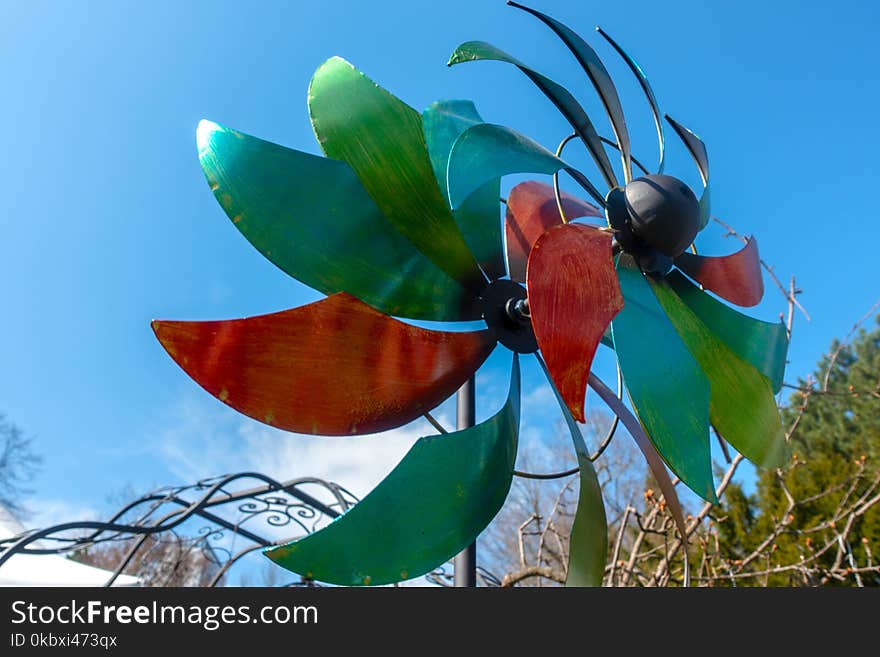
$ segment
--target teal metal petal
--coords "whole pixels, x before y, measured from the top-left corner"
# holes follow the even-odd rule
[[[200,162],[215,197],[241,233],[269,260],[298,280],[328,295],[344,290],[387,314],[425,320],[477,320],[482,316],[475,304],[475,294],[445,273],[398,232],[365,191],[357,176],[345,162],[302,153],[206,121],[200,122],[197,134]]]
[[[452,214],[465,241],[481,267],[491,280],[506,274],[502,250],[500,210],[500,179],[494,179],[483,185],[473,194]],[[435,101],[422,115],[423,127],[432,166],[444,198],[448,198],[447,179],[447,166],[450,152],[455,141],[464,130],[478,123],[483,122],[472,101],[461,100]]]
[[[477,190],[488,181],[515,173],[533,173],[552,174],[560,170],[566,170],[601,206],[605,205],[604,198],[586,178],[567,163],[530,138],[504,126],[482,122],[467,129],[456,139],[449,157],[447,179],[450,203],[453,208],[459,208]]]
[[[608,528],[600,484],[588,450],[578,425],[556,387],[543,359],[538,355],[538,360],[556,397],[564,417],[572,439],[580,470],[578,505],[570,534],[569,557],[565,586],[584,587],[601,586],[603,578],[608,548]]]
[[[681,139],[697,165],[703,183],[704,189],[699,202],[700,211],[701,229],[707,225],[709,220],[711,211],[710,206],[709,169],[708,154],[704,143],[698,135],[673,119],[667,113],[666,118],[677,134]]]
[[[595,50],[579,35],[567,26],[551,17],[529,7],[511,1],[507,3],[531,14],[547,25],[566,45],[587,74],[598,94],[612,125],[627,181],[631,179],[631,162],[630,143],[624,115],[618,94],[610,75]]]
[[[710,381],[710,420],[720,435],[757,466],[778,468],[787,461],[786,440],[770,381],[751,365],[732,352],[697,316],[678,296],[666,280],[650,280],[655,295],[681,338]]]
[[[518,359],[514,356],[509,393],[504,407],[489,420],[463,431],[420,438],[390,474],[360,502],[325,528],[286,545],[267,550],[265,554],[284,568],[321,582],[350,586],[387,584],[419,576],[443,563],[475,540],[502,507],[510,487],[516,454],[520,408],[520,377]]]
[[[663,461],[638,419],[630,412],[621,399],[597,377],[591,372],[589,380],[589,384],[608,406],[624,425],[636,443],[645,458],[649,468],[663,494],[681,537],[687,537],[688,533],[681,505],[676,490]]]
[[[614,172],[598,134],[584,109],[569,91],[559,84],[532,69],[512,56],[491,44],[480,41],[471,41],[462,44],[454,51],[448,63],[449,66],[465,62],[484,60],[490,60],[508,63],[517,67],[541,90],[563,115],[584,143],[600,170],[607,184],[612,188],[618,187]]]
[[[782,387],[788,347],[788,339],[785,327],[781,321],[773,323],[757,320],[737,311],[700,289],[680,273],[675,270],[669,274],[667,279],[672,288],[681,299],[712,332],[735,354],[750,364],[769,379],[773,392],[777,394]]]
[[[486,283],[455,222],[434,175],[419,113],[379,86],[343,59],[334,56],[317,69],[312,79],[309,90],[309,109],[314,131],[326,155],[348,163],[378,207],[398,230],[432,261],[454,278],[480,292]]]
[[[709,437],[709,380],[679,337],[656,298],[649,283],[629,255],[619,257],[617,268],[620,285],[624,298],[624,307],[612,322],[612,334],[616,353],[633,406],[648,435],[660,454],[676,475],[697,494],[707,501],[716,502],[711,465]]]

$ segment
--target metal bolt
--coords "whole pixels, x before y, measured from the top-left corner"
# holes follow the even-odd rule
[[[512,298],[505,303],[505,311],[508,317],[517,323],[523,325],[529,325],[531,320],[528,299]]]

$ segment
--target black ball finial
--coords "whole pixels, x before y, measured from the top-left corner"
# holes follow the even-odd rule
[[[672,176],[657,174],[652,174],[632,180],[624,189],[627,212],[632,232],[640,239],[668,257],[673,258],[683,253],[693,241],[700,228],[700,212],[698,200],[691,189],[682,181]]]

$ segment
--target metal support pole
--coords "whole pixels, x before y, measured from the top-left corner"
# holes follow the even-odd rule
[[[454,587],[476,587],[476,541],[454,557]],[[475,380],[473,376],[457,391],[457,429],[462,430],[475,425]]]

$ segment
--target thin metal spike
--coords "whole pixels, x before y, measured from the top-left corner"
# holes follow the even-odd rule
[[[707,150],[703,141],[693,132],[675,120],[666,113],[665,118],[670,124],[685,145],[697,165],[704,186],[708,186],[709,180],[709,166]]]
[[[616,51],[624,60],[637,79],[649,103],[653,116],[658,137],[660,156],[657,173],[663,173],[665,162],[665,138],[659,105],[645,73],[636,61],[613,39],[598,25],[596,30]]]
[[[565,171],[596,201],[598,205],[604,209],[607,204],[604,197],[585,175],[578,170],[573,168],[566,168]]]
[[[631,161],[646,175],[650,174],[649,170],[636,158],[631,153]],[[603,136],[600,136],[600,141],[605,144],[615,149],[615,150],[619,150],[617,143]]]
[[[709,163],[707,150],[703,141],[693,132],[670,117],[667,113],[665,117],[687,148],[697,165],[704,187],[703,192],[699,200],[700,212],[700,229],[704,228],[708,223],[711,212],[711,200],[709,182]]]
[[[507,4],[533,15],[550,28],[568,48],[587,74],[598,94],[608,116],[618,144],[624,170],[625,181],[629,182],[632,178],[629,138],[625,118],[618,94],[610,75],[595,50],[579,35],[566,25],[534,9],[509,0]]]

